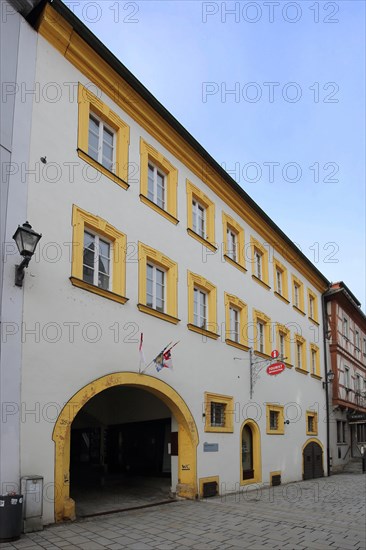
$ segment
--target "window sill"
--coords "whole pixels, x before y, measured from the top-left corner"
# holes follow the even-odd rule
[[[306,375],[310,374],[308,372],[308,371],[301,368],[295,367],[295,370],[300,373]]]
[[[187,232],[190,236],[194,238],[203,245],[205,246],[212,251],[215,252],[217,251],[217,247],[213,244],[207,240],[202,237],[190,228],[187,228]]]
[[[229,255],[224,254],[223,256],[225,260],[226,261],[238,269],[245,273],[247,272],[247,269],[242,265],[237,262],[228,256]]]
[[[284,435],[284,429],[283,431],[281,430],[268,430],[266,431],[267,435]]]
[[[315,374],[311,373],[311,377],[312,377],[318,380],[322,380],[322,376]]]
[[[119,303],[124,304],[128,301],[128,298],[115,293],[111,291],[106,290],[91,284],[84,281],[75,277],[70,277],[70,282],[71,280],[72,285],[82,289],[88,291]]]
[[[224,426],[225,427],[211,426],[205,426],[205,432],[226,433],[233,433],[233,428],[229,426],[228,427]]]
[[[295,305],[293,305],[293,309],[299,313],[304,316],[306,316],[306,313]]]
[[[291,367],[292,369],[294,365],[293,365],[289,363],[285,363],[287,362],[281,361],[284,362],[285,365],[286,367],[291,369]]]
[[[199,334],[209,337],[209,338],[217,340],[218,339],[220,335],[215,333],[199,327],[193,324],[189,323],[188,322],[187,327],[188,329]]]
[[[269,355],[265,353],[261,352],[257,350],[254,350],[254,354],[259,357],[270,360],[277,361],[274,359]]]
[[[309,316],[308,319],[313,323],[318,326],[321,324],[316,320],[313,318]]]
[[[306,431],[306,435],[309,436],[318,436],[318,432],[316,431],[311,431],[313,432]]]
[[[143,304],[137,304],[139,311],[156,317],[162,320],[167,321],[173,324],[178,324],[181,320],[177,318],[168,314],[158,311],[155,309],[150,307]]]
[[[252,274],[252,279],[254,280],[264,288],[267,290],[270,290],[271,288],[267,283],[257,277],[256,275]]]
[[[139,196],[141,201],[142,202],[151,208],[175,225],[179,224],[179,220],[167,211],[162,208],[152,201],[147,197],[144,195],[140,194]]]
[[[284,303],[289,304],[290,302],[289,300],[282,295],[276,291],[274,291],[275,296],[284,302]]]
[[[126,190],[130,187],[128,183],[117,175],[106,168],[101,164],[81,149],[77,149],[78,156],[97,170],[103,174],[121,187]]]
[[[229,345],[246,352],[250,350],[250,347],[247,346],[238,342],[234,341],[230,339],[226,339],[225,342],[228,346]]]

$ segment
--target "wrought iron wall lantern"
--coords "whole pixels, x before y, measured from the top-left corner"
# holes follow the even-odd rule
[[[21,287],[23,286],[24,273],[24,269],[28,267],[30,261],[36,249],[38,243],[42,236],[43,235],[34,231],[27,220],[22,226],[19,226],[13,236],[20,254],[23,258],[22,262],[18,265],[15,266],[15,285]]]

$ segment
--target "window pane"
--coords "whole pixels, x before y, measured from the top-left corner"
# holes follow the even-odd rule
[[[156,268],[155,267],[156,281],[156,309],[163,312],[164,310],[164,285],[165,273],[160,270]]]
[[[147,291],[146,302],[149,307],[153,307],[153,266],[152,266],[148,264],[147,267]]]
[[[83,268],[83,280],[88,283],[93,284],[94,282],[93,277],[94,279],[94,270],[84,265]]]
[[[83,261],[84,265],[85,265],[93,269],[94,267],[94,249],[95,251],[94,240],[95,240],[94,236],[86,232],[84,232],[84,244]]]
[[[148,167],[148,198],[152,201],[154,201],[154,170],[153,166],[149,164]]]
[[[89,134],[88,149],[88,153],[93,159],[98,161],[99,138],[99,121],[90,115],[89,120]]]
[[[113,148],[113,144],[114,138],[113,132],[112,132],[105,127],[104,126],[103,136],[103,140],[106,145],[110,146],[110,148]]]
[[[164,209],[165,203],[165,177],[157,171],[157,205]]]
[[[109,276],[101,273],[99,273],[98,276],[98,286],[106,290],[109,290],[109,280],[110,280]]]

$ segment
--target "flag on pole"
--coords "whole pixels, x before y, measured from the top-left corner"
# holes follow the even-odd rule
[[[157,372],[160,372],[163,368],[167,368],[173,370],[172,356],[171,351],[172,350],[174,346],[178,344],[178,342],[177,342],[170,347],[169,348],[170,344],[167,345],[162,352],[158,355],[154,361]]]
[[[143,333],[141,333],[140,338],[139,350],[140,358],[140,366],[139,371],[141,367],[141,365],[146,365],[146,362],[143,350]]]

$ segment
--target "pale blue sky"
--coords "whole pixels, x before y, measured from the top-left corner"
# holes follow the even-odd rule
[[[65,2],[102,42],[109,48],[208,151],[219,163],[223,163],[245,190],[331,281],[344,280],[365,308],[365,236],[366,230],[365,167],[365,5],[364,1],[310,2],[257,2],[141,1],[104,1],[100,2]],[[262,163],[280,163],[274,167],[274,181],[270,181],[269,166]],[[269,82],[275,82],[273,102],[269,97]],[[239,96],[225,94],[225,89],[239,91]],[[225,14],[225,9],[236,9],[236,15]],[[292,102],[283,98],[295,98],[297,93],[301,100]],[[250,101],[257,94],[263,94],[257,102]],[[235,165],[240,174],[234,175]]]

